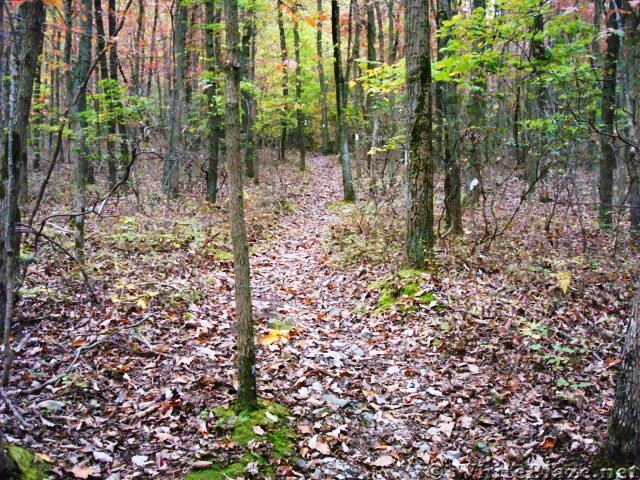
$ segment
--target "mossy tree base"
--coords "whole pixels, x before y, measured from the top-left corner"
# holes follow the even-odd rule
[[[10,465],[10,476],[5,480],[43,480],[46,476],[46,465],[35,457],[30,451],[20,447],[12,445],[6,445],[6,452]]]
[[[232,408],[217,407],[209,412],[205,412],[207,418],[215,419],[215,427],[225,432],[228,438],[242,447],[242,451],[237,458],[230,459],[226,462],[211,458],[215,463],[206,469],[190,472],[183,480],[225,480],[241,477],[245,478],[246,472],[251,471],[260,478],[273,477],[278,465],[286,464],[288,459],[293,456],[296,435],[289,425],[288,417],[289,413],[287,409],[279,404],[260,400],[258,410],[249,412],[236,410]]]

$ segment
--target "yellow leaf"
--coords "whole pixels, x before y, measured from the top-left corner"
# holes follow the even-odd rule
[[[44,4],[50,6],[56,7],[61,9],[62,7],[63,9],[63,1],[61,0],[43,0]]]
[[[278,342],[282,338],[289,338],[289,330],[269,330],[269,332],[259,340],[259,343],[263,345],[271,345]]]
[[[566,294],[571,283],[571,273],[567,271],[560,271],[555,274],[557,282],[557,286],[562,290],[564,294]]]
[[[146,309],[148,305],[146,300],[144,299],[146,298],[139,298],[137,302],[137,306],[142,310],[146,310]]]

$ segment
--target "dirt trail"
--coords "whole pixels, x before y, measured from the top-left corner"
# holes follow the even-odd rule
[[[260,355],[260,389],[264,392],[272,389],[276,398],[288,404],[305,425],[300,443],[303,460],[299,463],[309,478],[418,478],[426,464],[418,459],[419,465],[407,461],[406,454],[425,453],[428,446],[420,441],[420,425],[436,408],[415,409],[417,392],[424,390],[418,381],[403,377],[406,362],[413,362],[406,349],[419,345],[421,335],[410,329],[402,329],[354,314],[352,310],[362,292],[358,280],[361,270],[337,270],[335,264],[328,265],[327,245],[323,241],[335,216],[329,207],[342,199],[339,166],[322,156],[311,161],[313,171],[307,199],[283,222],[276,241],[252,259],[253,290],[257,317],[260,323],[282,322],[294,324],[297,332],[285,346],[266,347]]]

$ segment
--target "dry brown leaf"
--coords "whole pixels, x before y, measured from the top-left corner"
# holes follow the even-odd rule
[[[329,455],[331,452],[329,445],[325,442],[319,439],[318,435],[314,435],[309,441],[308,444],[309,447],[325,455]]]
[[[392,457],[388,455],[384,455],[384,456],[379,457],[376,461],[372,463],[373,466],[382,467],[386,467],[391,465],[395,463],[395,459]]]
[[[97,467],[91,467],[76,465],[70,471],[74,476],[76,478],[83,479],[87,479],[91,476],[98,474],[101,470]]]

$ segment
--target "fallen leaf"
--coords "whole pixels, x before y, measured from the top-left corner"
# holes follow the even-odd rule
[[[374,462],[372,464],[373,466],[382,467],[386,467],[391,465],[395,463],[395,459],[392,457],[388,455],[384,455],[379,458]]]
[[[254,425],[256,426],[253,426],[253,432],[257,435],[265,435],[265,431],[258,425]]]
[[[113,461],[113,457],[107,453],[106,452],[94,451],[93,454],[94,459],[100,462],[107,463],[111,462]]]
[[[548,437],[545,437],[540,446],[541,449],[546,450],[553,448],[556,444],[557,440],[556,438],[551,436],[546,436]]]
[[[49,456],[48,455],[36,452],[33,453],[35,457],[43,461],[48,463],[52,463],[53,461],[53,459]]]
[[[318,435],[315,435],[309,440],[308,445],[309,447],[325,455],[330,455],[330,448],[327,443],[319,439]]]
[[[70,471],[75,477],[81,479],[87,479],[91,476],[98,474],[101,470],[97,467],[88,467],[84,466],[76,465]]]
[[[268,330],[270,331],[257,342],[263,345],[271,345],[276,343],[282,338],[289,338],[289,330],[277,330]]]
[[[139,467],[141,467],[145,466],[148,462],[148,456],[144,455],[136,455],[138,456],[133,456],[131,459],[133,464]]]
[[[555,273],[556,278],[558,287],[561,289],[564,294],[566,294],[571,283],[571,273],[567,271],[560,271]]]

